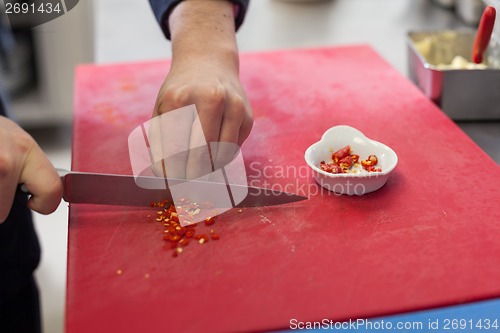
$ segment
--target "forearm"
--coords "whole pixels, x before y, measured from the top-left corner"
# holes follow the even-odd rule
[[[172,45],[172,61],[169,72],[160,90],[152,117],[161,116],[185,106],[195,105],[202,132],[192,132],[192,124],[188,124],[187,129],[180,132],[190,133],[189,138],[183,140],[180,135],[175,138],[175,142],[169,140],[169,146],[183,147],[186,152],[193,147],[199,147],[209,142],[226,142],[240,146],[249,134],[253,123],[252,112],[249,102],[239,78],[239,58],[235,35],[235,0],[184,0],[176,5],[168,14],[168,22],[163,21],[163,27],[167,23]],[[199,153],[190,152],[186,161],[184,160],[166,172],[178,178],[196,178],[207,173],[201,170],[207,165]],[[223,148],[211,150],[212,165],[225,165],[233,159],[234,152],[225,151],[232,145],[227,145]],[[172,133],[167,129],[164,133]]]
[[[173,66],[180,62],[191,61],[204,61],[238,72],[238,53],[235,35],[234,10],[234,6],[230,1],[216,0],[186,0],[177,5],[169,16],[169,26],[172,40]]]
[[[170,40],[171,36],[170,31],[168,27],[168,16],[170,13],[182,0],[149,0],[150,4],[155,16],[158,21],[163,32],[166,38]],[[229,1],[237,6],[237,14],[235,20],[236,30],[240,27],[244,20],[249,4],[249,0],[220,0],[223,1]],[[214,0],[207,0],[212,1]]]

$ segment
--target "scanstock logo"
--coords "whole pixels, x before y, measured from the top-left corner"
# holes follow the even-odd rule
[[[207,142],[194,104],[155,117],[135,128],[128,137],[129,154],[132,170],[138,186],[148,189],[163,190],[178,210],[181,226],[200,222],[209,217],[219,215],[241,203],[248,194],[248,184],[244,162],[239,146],[233,143],[225,142]],[[185,206],[191,206],[196,202],[196,210],[188,214],[180,214],[179,211],[186,211]]]
[[[0,0],[0,9],[2,14],[0,18],[3,24],[8,23],[11,27],[22,28],[31,28],[45,23],[55,19],[65,14],[74,8],[79,2],[79,0]]]

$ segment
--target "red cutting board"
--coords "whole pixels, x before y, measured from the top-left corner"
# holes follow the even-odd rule
[[[162,227],[146,218],[156,210],[71,204],[70,213],[66,332],[227,332],[287,329],[292,318],[303,321],[330,319],[364,318],[473,301],[500,296],[500,168],[444,114],[368,46],[345,47],[246,54],[241,55],[241,78],[253,107],[256,125],[242,149],[251,185],[277,184],[300,194],[310,192],[310,200],[288,205],[231,211],[219,217],[214,227],[221,238],[203,245],[191,243],[177,259],[162,239]],[[169,67],[168,61],[129,64],[79,67],[77,71],[73,152],[73,170],[131,174],[126,138],[135,127],[150,117],[158,90]],[[399,155],[399,163],[386,185],[378,191],[359,197],[329,195],[320,191],[303,161],[304,152],[328,128],[340,124],[355,126],[371,138],[389,145]]]

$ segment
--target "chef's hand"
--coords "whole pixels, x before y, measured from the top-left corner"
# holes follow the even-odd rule
[[[59,205],[62,195],[62,183],[56,171],[41,149],[31,136],[12,121],[4,117],[0,116],[0,223],[4,222],[10,212],[18,184],[23,182],[32,195],[28,202],[28,207],[42,214],[48,214],[54,211]]]
[[[190,142],[166,142],[171,147],[184,145],[186,149],[197,147],[206,142],[223,142],[217,146],[212,146],[211,155],[216,168],[226,164],[231,160],[239,147],[249,135],[253,124],[252,110],[239,78],[239,57],[235,38],[234,9],[233,4],[228,1],[184,1],[177,5],[170,15],[169,20],[172,42],[172,66],[160,90],[152,117],[164,114],[181,107],[194,104],[196,106],[203,133],[195,132],[195,127],[181,129],[191,134],[186,137],[177,136],[177,140],[187,140]],[[204,149],[195,150],[183,155],[179,155],[175,165],[169,165],[166,172],[171,177],[192,179],[210,172],[210,166],[205,163]],[[176,133],[182,131],[177,127]]]

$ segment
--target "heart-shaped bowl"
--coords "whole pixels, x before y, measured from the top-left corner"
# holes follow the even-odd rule
[[[387,182],[389,175],[397,165],[398,159],[396,154],[391,148],[384,144],[368,138],[360,131],[350,126],[340,125],[328,129],[322,136],[321,140],[315,143],[308,148],[305,153],[305,161],[312,170],[314,178],[318,184],[332,192],[340,194],[354,195],[361,195],[375,191],[379,189]],[[321,169],[320,164],[323,161],[327,163],[332,162],[332,154],[349,145],[353,154],[359,155],[359,161],[368,159],[368,156],[375,155],[378,160],[376,167],[381,169],[381,171],[373,172],[366,171],[361,165],[361,163],[355,163],[352,170],[347,173],[333,173],[327,172]]]

